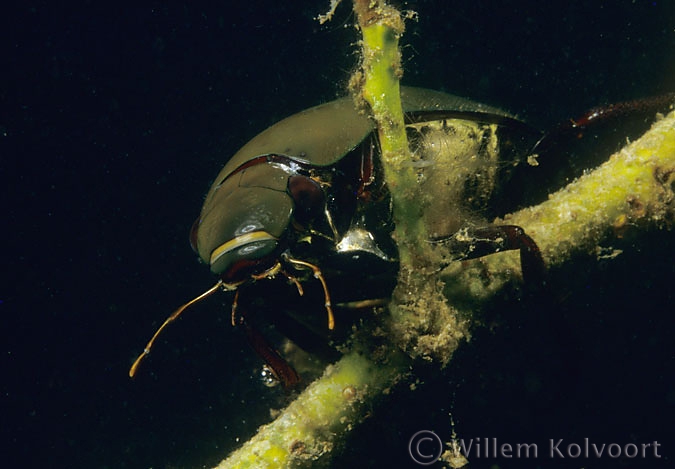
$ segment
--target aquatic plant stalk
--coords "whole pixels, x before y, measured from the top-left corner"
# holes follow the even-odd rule
[[[402,264],[409,265],[424,258],[416,255],[417,240],[427,238],[420,205],[420,187],[417,181],[417,175],[411,162],[411,157],[406,134],[400,94],[401,59],[398,45],[400,36],[404,33],[404,22],[399,11],[382,1],[354,0],[354,9],[362,36],[361,68],[351,80],[351,86],[358,97],[366,101],[372,115],[376,122],[385,177],[393,198],[394,221],[396,225],[395,238],[397,243]]]
[[[460,318],[452,303],[473,304],[477,308],[512,282],[521,280],[518,253],[506,252],[467,262],[455,262],[440,273],[432,273],[436,254],[428,251],[424,226],[419,222],[424,200],[419,197],[400,156],[408,154],[408,147],[397,116],[402,116],[398,93],[399,61],[390,59],[398,56],[398,37],[403,31],[390,10],[381,15],[383,2],[354,1],[363,35],[363,74],[357,78],[364,86],[364,97],[369,100],[377,123],[384,155],[391,165],[386,175],[395,205],[397,243],[403,247],[399,283],[392,300],[391,335],[396,344],[371,355],[353,351],[331,366],[270,424],[260,427],[258,433],[217,467],[307,467],[329,462],[332,454],[350,432],[401,377],[408,374],[411,361],[399,348],[411,355],[435,359],[440,366],[448,361],[466,333],[466,319],[472,311],[463,311]],[[551,196],[545,203],[506,216],[501,222],[520,225],[537,242],[549,268],[566,264],[573,254],[594,254],[600,242],[619,236],[626,226],[649,227],[669,227],[675,216],[675,112],[657,122],[641,139],[628,145],[602,165]],[[367,8],[364,15],[358,8]]]

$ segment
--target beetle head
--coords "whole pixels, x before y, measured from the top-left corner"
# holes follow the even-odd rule
[[[190,237],[193,248],[200,256],[226,284],[239,284],[251,278],[258,278],[265,272],[275,267],[284,248],[290,239],[302,237],[302,233],[320,219],[327,221],[325,209],[326,196],[320,184],[308,176],[301,163],[286,156],[274,155],[265,155],[237,169],[212,189],[205,202],[200,217],[193,226]]]
[[[233,174],[217,185],[207,198],[200,217],[193,227],[191,238],[193,246],[203,261],[209,264],[212,271],[221,277],[225,283],[240,283],[273,267],[277,261],[279,242],[289,225],[293,210],[293,202],[286,191],[289,174],[281,168],[268,164],[258,164]]]

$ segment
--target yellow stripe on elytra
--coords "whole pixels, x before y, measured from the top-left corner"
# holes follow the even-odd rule
[[[220,257],[229,252],[250,243],[263,240],[276,240],[277,238],[264,231],[255,231],[249,233],[243,234],[232,239],[219,246],[213,250],[210,259],[210,264],[213,265]]]

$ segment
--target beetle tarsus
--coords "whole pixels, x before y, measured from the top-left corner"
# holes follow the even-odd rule
[[[544,283],[546,275],[546,267],[540,251],[536,243],[521,227],[514,225],[493,225],[488,227],[474,228],[466,228],[451,236],[435,238],[431,241],[446,244],[457,260],[465,260],[474,259],[499,252],[511,250],[519,250],[523,279],[526,284]]]

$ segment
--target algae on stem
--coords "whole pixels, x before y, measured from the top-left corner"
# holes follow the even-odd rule
[[[354,0],[354,8],[362,35],[362,58],[361,69],[351,81],[357,95],[368,103],[377,126],[386,183],[392,197],[395,228],[393,235],[399,251],[400,271],[389,308],[391,316],[389,327],[394,343],[412,356],[430,356],[425,353],[419,354],[415,349],[418,345],[417,336],[434,330],[446,339],[441,347],[446,357],[441,361],[446,364],[461,339],[467,335],[466,321],[460,320],[443,294],[443,283],[433,278],[442,261],[429,243],[426,212],[429,208],[428,197],[413,165],[406,134],[400,95],[401,68],[398,41],[404,29],[401,13],[383,1]],[[416,318],[413,325],[409,318]]]

